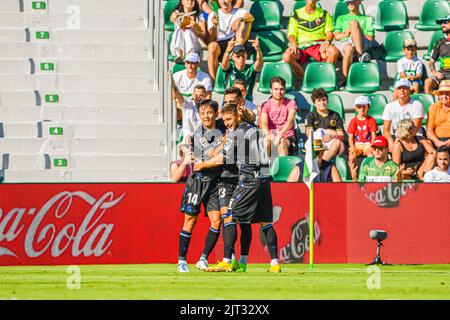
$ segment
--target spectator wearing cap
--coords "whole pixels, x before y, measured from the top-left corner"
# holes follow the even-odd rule
[[[421,61],[417,56],[417,42],[413,39],[405,39],[403,45],[403,49],[405,56],[397,61],[397,67],[398,79],[405,79],[411,81],[411,94],[420,93],[421,89],[423,86],[422,80],[423,70],[423,65]],[[396,97],[396,93],[394,90],[394,97]]]
[[[249,100],[253,100],[253,96],[252,94],[256,79],[257,73],[261,71],[264,65],[263,56],[259,44],[259,39],[257,38],[252,43],[253,47],[256,51],[256,61],[251,64],[246,64],[248,57],[247,49],[242,45],[236,45],[236,41],[230,39],[222,61],[222,70],[226,73],[224,87],[226,88],[234,86],[234,81],[238,79],[243,79],[247,84],[247,95],[244,97]]]
[[[235,45],[245,45],[250,36],[251,29],[254,18],[250,12],[242,8],[235,8],[236,0],[219,0],[219,5],[220,7],[217,12],[213,12],[209,15],[208,20],[209,43],[208,46],[208,70],[212,79],[215,80],[219,62],[223,59],[228,43],[232,39],[236,40]]]
[[[450,183],[450,170],[449,166],[450,162],[449,149],[447,146],[442,146],[437,148],[436,153],[436,167],[431,170],[426,172],[424,176],[424,182],[445,183]]]
[[[190,52],[195,52],[201,55],[202,49],[201,44],[199,40],[206,42],[207,38],[206,27],[206,21],[201,12],[199,4],[194,0],[180,0],[176,6],[173,13],[171,14],[170,19],[174,24],[175,28],[170,46],[171,53],[176,56],[175,61],[177,63],[182,63],[185,55]]]
[[[413,136],[415,136],[422,125],[422,121],[424,117],[424,108],[421,102],[413,99],[410,97],[411,93],[411,84],[409,80],[401,79],[395,82],[395,89],[397,93],[397,99],[391,102],[386,105],[382,117],[384,122],[383,127],[383,136],[389,141],[389,147],[391,151],[395,140],[395,129],[400,121],[400,120],[408,118],[412,120],[414,124],[414,129]]]
[[[371,146],[373,154],[373,157],[366,158],[363,162],[359,171],[359,177],[357,173],[357,166],[353,163],[349,161],[349,165],[353,181],[366,182],[401,182],[400,167],[393,161],[388,159],[388,154],[389,144],[387,139],[382,136],[378,136],[374,141]]]
[[[273,77],[270,82],[270,88],[271,96],[268,101],[267,101],[262,104],[260,117],[261,119],[261,128],[265,135],[268,155],[273,155],[272,147],[276,148],[278,156],[285,156],[294,154],[297,145],[294,128],[294,120],[298,109],[295,100],[288,99],[285,97],[286,89],[286,83],[284,79],[280,77]]]
[[[433,92],[433,94],[438,96],[438,101],[430,106],[428,111],[427,124],[427,136],[434,144],[437,147],[445,146],[450,147],[450,80],[444,80],[440,82],[439,90]]]
[[[445,37],[441,39],[436,42],[432,50],[428,64],[429,68],[433,75],[425,80],[424,91],[427,93],[431,94],[433,90],[437,89],[439,85],[442,80],[450,80],[450,14],[449,16],[436,20],[436,23],[441,25],[443,34],[444,33]],[[439,72],[436,70],[435,65],[436,62],[439,62],[440,68]]]
[[[200,56],[196,53],[191,52],[185,55],[184,62],[186,68],[173,74],[174,83],[178,89],[183,95],[188,96],[192,95],[195,87],[200,84],[205,87],[208,100],[211,96],[212,88],[212,83],[211,79],[208,74],[199,70],[200,62]]]
[[[359,96],[354,100],[354,105],[357,115],[351,120],[347,129],[349,146],[349,160],[352,161],[361,156],[367,157],[372,156],[371,145],[375,140],[378,129],[375,119],[367,114],[370,107],[370,99],[366,96]]]
[[[347,4],[349,10],[349,14],[342,15],[337,18],[334,33],[335,40],[334,44],[339,50],[343,58],[343,62],[342,70],[344,77],[343,81],[339,86],[345,86],[346,81],[350,67],[356,52],[356,54],[361,62],[369,62],[372,57],[365,51],[373,45],[374,37],[374,27],[373,18],[368,16],[363,15],[360,11],[360,7],[362,0],[344,0],[343,2]]]
[[[318,165],[319,169],[319,175],[315,177],[314,182],[342,182],[342,179],[335,165],[331,162],[323,159],[323,155],[327,149],[323,144],[321,139],[313,139],[313,147]],[[300,162],[292,169],[288,178],[286,182],[303,182],[303,178],[304,162]]]
[[[283,60],[291,66],[293,72],[298,78],[302,78],[304,74],[304,70],[302,66],[312,58],[316,61],[321,62],[326,62],[336,64],[339,55],[339,51],[335,46],[331,44],[334,38],[333,31],[334,31],[332,18],[330,13],[316,5],[319,0],[306,0],[306,5],[300,9],[296,9],[289,20],[287,35],[288,36],[289,46],[283,55]]]
[[[331,161],[335,156],[343,154],[345,147],[343,142],[345,137],[344,132],[344,124],[343,120],[337,112],[328,109],[328,95],[322,88],[313,90],[311,95],[311,99],[315,108],[316,109],[306,115],[306,134],[309,138],[311,128],[320,135],[320,138],[327,149],[324,155],[324,160]]]
[[[399,165],[404,165],[401,171],[402,179],[423,180],[423,176],[425,172],[431,170],[433,167],[436,153],[430,141],[426,139],[418,139],[413,133],[417,130],[415,130],[413,121],[410,119],[403,119],[398,124],[396,129],[397,139],[394,144],[392,154],[392,160]]]

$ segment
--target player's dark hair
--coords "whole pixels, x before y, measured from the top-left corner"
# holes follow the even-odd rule
[[[174,10],[175,10],[181,13],[184,13],[184,8],[182,4],[182,0],[179,0],[179,1],[175,7]],[[195,1],[195,4],[193,10],[193,11],[197,12],[195,14],[196,17],[199,17],[201,13],[200,7],[197,1]]]
[[[273,83],[279,83],[284,87],[282,88],[286,88],[286,83],[285,79],[279,76],[274,76],[276,77],[272,77],[270,81],[270,88],[272,88]]]
[[[234,87],[227,88],[224,93],[224,95],[231,94],[236,94],[237,98],[241,99],[242,97],[242,92],[239,88],[232,86]]]
[[[441,146],[436,149],[436,153],[440,153],[442,152],[446,153],[450,155],[450,151],[448,146]]]
[[[211,99],[206,99],[199,103],[198,108],[204,107],[208,107],[208,106],[213,108],[214,112],[218,112],[219,106],[219,104],[215,101]]]
[[[203,90],[206,94],[206,87],[204,85],[200,84],[196,85],[194,88],[194,90],[199,90],[197,89]]]
[[[247,87],[247,82],[243,79],[237,79],[234,81],[234,85],[238,84],[241,85],[245,87]]]
[[[225,104],[225,105],[222,109],[222,113],[230,113],[237,114],[238,112],[238,106],[236,104],[230,103],[229,104]]]
[[[317,88],[319,89],[314,89],[311,95],[311,99],[313,103],[318,99],[326,98],[328,101],[328,96],[325,90],[321,88]]]

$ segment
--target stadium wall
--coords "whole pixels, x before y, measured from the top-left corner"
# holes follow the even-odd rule
[[[175,263],[178,251],[178,237],[183,218],[179,211],[179,204],[184,184],[136,184],[12,184],[0,185],[0,265],[134,264],[157,263]],[[374,229],[386,229],[389,237],[383,242],[382,259],[391,264],[450,263],[450,203],[447,196],[448,187],[444,185],[408,183],[398,184],[315,184],[315,228],[316,232],[315,263],[370,263],[375,255],[376,243],[369,238],[369,230]],[[308,190],[304,184],[273,183],[272,189],[275,217],[275,225],[278,235],[280,257],[286,262],[308,262]],[[200,256],[208,226],[208,219],[201,216],[194,232],[187,261],[193,264]],[[254,224],[253,243],[250,253],[250,262],[266,262],[269,258],[258,228]],[[222,258],[222,239],[210,257],[212,263]]]

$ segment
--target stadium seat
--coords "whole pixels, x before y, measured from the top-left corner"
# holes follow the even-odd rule
[[[371,93],[380,90],[380,75],[379,71],[378,66],[374,61],[369,63],[353,63],[350,68],[348,77],[347,81],[347,85],[345,88],[346,91],[354,93]]]
[[[344,121],[345,121],[345,112],[343,102],[340,96],[336,94],[328,94],[328,109],[337,112]],[[310,110],[312,113],[316,109],[314,105],[311,105]]]
[[[339,1],[338,1],[335,6],[334,10],[333,19],[333,23],[336,24],[337,20],[338,17],[349,13],[348,6],[346,3]],[[365,13],[364,6],[361,2],[360,8],[359,8],[361,13],[364,15]]]
[[[344,158],[340,156],[336,156],[335,160],[335,164],[341,177],[343,182],[348,182],[352,181],[350,171],[350,169],[347,162]]]
[[[434,96],[430,94],[421,93],[419,94],[415,94],[411,95],[411,97],[412,99],[420,101],[423,104],[424,108],[424,112],[425,116],[422,123],[425,125],[426,123],[427,115],[429,107],[431,104],[435,103],[435,101]]]
[[[450,14],[450,6],[449,1],[445,0],[428,0],[423,4],[419,18],[419,22],[415,25],[415,29],[423,31],[428,31],[439,30],[441,29],[440,25],[436,24],[435,20],[439,18],[445,17]]]
[[[181,71],[187,68],[185,66],[184,64],[175,64],[173,65],[172,74],[173,74],[179,71]]]
[[[259,82],[258,91],[262,93],[270,93],[270,81],[273,77],[278,76],[282,77],[286,82],[286,91],[292,91],[294,87],[294,83],[293,74],[291,68],[288,63],[282,62],[277,63],[273,62],[269,62],[265,63],[260,76]]]
[[[408,28],[408,15],[406,7],[403,1],[393,0],[383,0],[378,4],[378,8],[377,13],[375,19],[375,23],[374,27],[376,31],[381,31],[402,30]]]
[[[175,60],[176,56],[171,54],[170,51],[170,45],[172,40],[173,34],[173,32],[170,32],[167,40],[168,56],[169,61],[173,61],[172,62]]]
[[[166,1],[163,3],[163,7],[165,23],[164,29],[167,31],[174,31],[174,25],[170,20],[170,16],[174,10],[175,7],[178,3],[178,1]]]
[[[388,101],[385,95],[376,93],[374,94],[369,94],[365,95],[368,96],[370,100],[371,104],[369,109],[368,114],[374,118],[375,118],[377,125],[382,125],[383,123],[382,114],[383,116],[384,109]]]
[[[385,59],[386,62],[395,62],[404,56],[403,49],[403,43],[405,39],[414,39],[413,34],[409,31],[392,31],[388,32],[384,41]]]
[[[272,30],[277,30],[281,29],[282,23],[282,12],[279,1],[257,1],[252,4],[250,9],[250,13],[254,16],[255,20],[253,23],[252,28],[253,31]]]
[[[260,42],[260,46],[263,56],[264,62],[278,62],[282,60],[282,53],[286,50],[287,46],[287,39],[286,35],[283,31],[275,30],[270,30],[268,31],[261,31],[255,34],[254,33],[254,38],[258,37]],[[251,59],[256,60],[256,54],[252,52]]]
[[[226,72],[223,71],[221,64],[220,64],[216,74],[216,77],[213,90],[214,92],[222,94],[225,92],[226,86]]]
[[[312,62],[307,65],[303,79],[301,91],[311,93],[314,89],[321,88],[325,90],[328,93],[336,90],[337,82],[337,78],[334,65],[330,63],[322,62]]]
[[[295,156],[278,156],[271,165],[270,170],[270,174],[273,178],[274,181],[279,182],[286,182],[288,178],[290,173],[297,163],[302,162],[302,158]]]
[[[431,52],[436,42],[440,39],[444,38],[444,33],[441,31],[443,30],[439,30],[434,32],[431,38],[428,46],[428,50],[426,54],[424,54],[423,59],[428,61],[430,58]]]

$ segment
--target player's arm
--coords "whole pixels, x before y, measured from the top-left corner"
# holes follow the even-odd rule
[[[254,113],[249,110],[249,109],[244,106],[239,106],[238,109],[241,115],[244,120],[245,121],[249,123],[255,123],[256,117]]]
[[[209,160],[201,162],[198,162],[194,164],[194,171],[199,171],[212,168],[217,167],[224,164],[224,157],[222,153],[220,153],[213,158]]]

